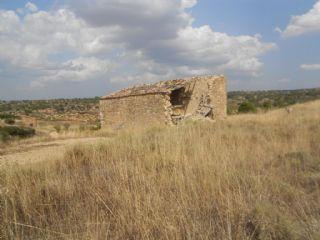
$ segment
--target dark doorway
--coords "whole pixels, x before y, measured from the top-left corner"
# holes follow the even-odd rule
[[[173,106],[182,105],[184,104],[185,93],[185,89],[184,88],[181,88],[177,89],[173,91],[172,92],[170,96],[170,101]]]

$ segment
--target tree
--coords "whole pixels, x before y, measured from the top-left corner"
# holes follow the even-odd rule
[[[241,103],[238,109],[238,112],[241,113],[247,113],[251,112],[255,113],[257,110],[255,106],[252,102],[244,102],[242,103]]]
[[[272,108],[272,103],[269,101],[265,101],[267,102],[264,102],[262,106],[264,108],[262,109],[269,110]]]

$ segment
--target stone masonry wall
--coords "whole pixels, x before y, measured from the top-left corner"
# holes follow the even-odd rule
[[[223,119],[227,117],[227,81],[225,77],[216,77],[216,78],[209,81],[210,87],[210,93],[209,91],[210,98],[212,103],[211,104],[213,108],[213,119]]]
[[[192,78],[185,90],[190,92],[191,99],[186,107],[186,115],[192,115],[196,113],[200,105],[207,106],[212,108],[212,113],[210,117],[213,119],[218,119],[225,118],[227,114],[227,102],[226,83],[226,79],[222,76],[210,76],[206,77],[198,77]]]
[[[161,94],[148,94],[150,95],[131,96],[119,98],[100,100],[100,114],[101,122],[103,127],[120,128],[130,126],[142,125],[163,124],[168,123],[168,118],[165,110],[167,103],[166,96]]]

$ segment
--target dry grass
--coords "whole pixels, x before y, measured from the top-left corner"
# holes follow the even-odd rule
[[[84,139],[89,137],[93,138],[106,137],[112,137],[116,135],[113,131],[105,129],[97,131],[96,129],[92,129],[90,125],[83,129],[80,128],[78,124],[71,125],[70,129],[65,129],[61,123],[62,129],[58,132],[54,129],[55,123],[49,122],[43,122],[42,125],[36,128],[36,135],[31,138],[15,138],[11,140],[4,142],[0,141],[0,156],[11,153],[25,151],[31,147],[36,144],[40,145],[44,143],[48,143],[61,140],[65,140]]]
[[[4,239],[320,239],[320,101],[308,104],[295,106],[293,113],[289,115],[282,110],[265,114],[236,116],[220,123],[188,123],[175,128],[152,128],[142,131],[131,131],[121,133],[111,141],[100,143],[94,146],[79,145],[71,148],[63,158],[55,162],[2,170],[0,174],[1,187],[0,198],[1,213],[0,217],[1,233]]]

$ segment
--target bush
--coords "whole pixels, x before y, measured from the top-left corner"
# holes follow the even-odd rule
[[[272,107],[272,103],[269,101],[267,101],[262,104],[262,108],[265,110],[270,110]]]
[[[90,130],[95,131],[97,131],[101,129],[101,124],[99,123],[95,125],[90,127]]]
[[[0,139],[3,141],[5,141],[12,137],[16,137],[23,138],[31,137],[35,135],[35,129],[29,128],[20,127],[14,126],[7,126],[3,127],[0,127]]]
[[[4,132],[0,131],[0,142],[5,142],[9,140],[10,136],[7,132]]]
[[[30,109],[25,109],[24,111],[25,115],[29,116],[33,111]]]
[[[68,131],[69,130],[71,125],[69,124],[71,123],[64,123],[64,127],[65,131]]]
[[[5,119],[3,120],[10,119],[16,119],[17,117],[11,114],[0,114],[0,119]]]
[[[5,119],[4,121],[6,124],[13,125],[15,124],[15,120],[11,118],[7,118],[9,119]]]
[[[59,125],[55,125],[54,128],[58,134],[61,130],[61,126]]]
[[[257,110],[256,107],[253,103],[249,102],[245,102],[241,103],[238,109],[238,112],[241,113],[245,113],[254,112],[254,114]]]

